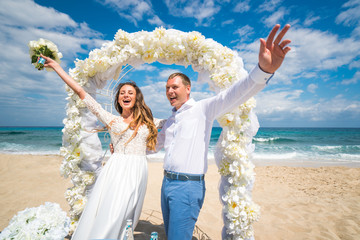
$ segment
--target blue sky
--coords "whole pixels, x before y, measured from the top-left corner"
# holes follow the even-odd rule
[[[66,95],[63,82],[53,73],[44,71],[38,72],[30,63],[27,42],[43,37],[56,43],[64,56],[62,65],[65,69],[74,68],[74,59],[85,59],[91,50],[100,47],[105,41],[111,41],[119,28],[128,32],[151,31],[160,26],[186,31],[197,31],[234,50],[243,58],[246,70],[250,71],[256,63],[260,37],[265,38],[273,26],[277,23],[284,25],[289,22],[292,26],[286,37],[292,40],[292,50],[267,87],[256,96],[258,104],[256,110],[261,126],[266,127],[360,127],[360,0],[341,1],[335,0],[302,1],[278,0],[269,1],[193,0],[130,0],[119,1],[113,0],[42,0],[38,1],[22,0],[1,0],[0,5],[0,44],[2,51],[0,61],[0,109],[1,113],[0,126],[61,126],[65,115]],[[197,75],[190,67],[186,69],[174,65],[170,66],[155,63],[150,65],[144,65],[130,72],[125,78],[136,81],[143,91],[147,102],[156,117],[164,118],[169,116],[171,108],[165,97],[165,82],[169,73],[180,70],[189,75],[194,81],[192,96],[197,100],[214,95],[207,86],[196,82]]]

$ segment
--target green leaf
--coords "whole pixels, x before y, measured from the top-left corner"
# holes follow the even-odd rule
[[[33,55],[31,59],[31,63],[33,63],[37,62],[38,56],[37,55]]]
[[[51,55],[51,50],[46,47],[45,47],[43,55],[44,55],[48,57]]]
[[[55,57],[51,51],[51,54],[48,56],[51,58],[54,60],[55,60]]]
[[[39,53],[44,54],[45,50],[45,46],[41,46],[39,49]]]

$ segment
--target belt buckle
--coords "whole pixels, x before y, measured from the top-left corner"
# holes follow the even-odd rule
[[[186,181],[190,180],[189,176],[185,175],[181,175],[185,177],[184,181]]]
[[[164,172],[166,177],[171,179],[176,180],[187,181],[192,179],[189,178],[191,177],[185,174],[177,173],[176,173],[168,171],[165,170]]]

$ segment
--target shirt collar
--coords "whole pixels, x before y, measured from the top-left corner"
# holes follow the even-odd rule
[[[173,113],[179,113],[186,110],[190,108],[194,105],[195,105],[196,101],[192,98],[191,98],[187,101],[186,101],[177,111],[175,107],[172,109]]]

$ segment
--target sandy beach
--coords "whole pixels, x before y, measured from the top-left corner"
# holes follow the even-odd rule
[[[320,167],[316,168],[272,166],[262,166],[256,168],[257,177],[253,192],[254,201],[261,206],[261,220],[254,225],[255,239],[360,239],[360,168],[334,167]],[[65,179],[60,176],[59,169],[62,157],[52,155],[45,156],[31,155],[10,155],[0,154],[0,230],[4,229],[15,214],[28,207],[36,207],[47,202],[58,202],[64,211],[70,210],[64,196],[65,190],[71,186],[69,179]],[[162,163],[149,162],[149,177],[147,193],[140,221],[136,230],[136,239],[148,239],[151,231],[158,231],[162,240],[164,233],[161,225],[162,223],[160,203],[160,189],[162,178]],[[217,167],[212,163],[206,175],[206,198],[197,223],[198,232],[195,236],[198,240],[204,232],[210,239],[221,239],[220,234],[222,228],[221,209],[217,189],[220,176],[217,172]]]

